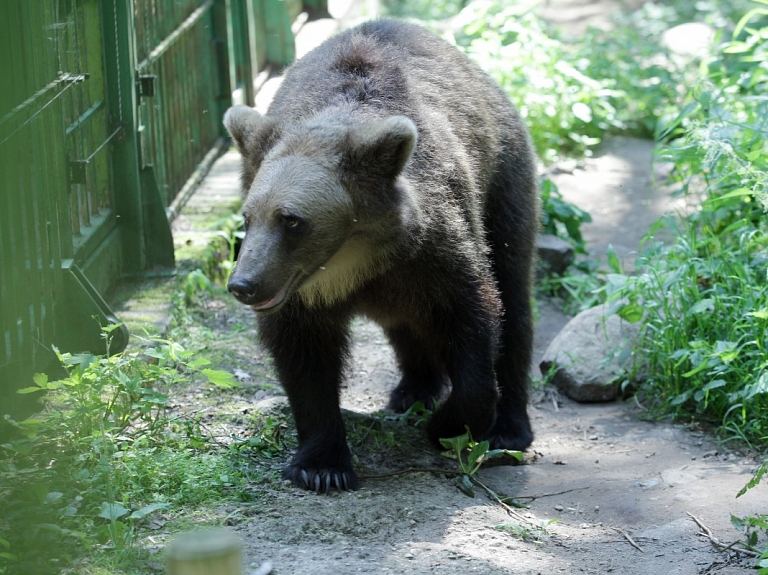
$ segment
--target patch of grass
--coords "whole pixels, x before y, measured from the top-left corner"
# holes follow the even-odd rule
[[[732,523],[739,531],[744,533],[744,539],[740,545],[756,554],[756,566],[758,575],[768,575],[768,515],[761,514],[752,516],[742,517],[731,516]],[[752,478],[738,493],[736,497],[741,497],[748,491],[758,486],[768,470],[768,460],[765,460],[756,470]]]
[[[542,520],[538,526],[528,524],[524,525],[513,523],[506,523],[495,526],[495,529],[509,534],[526,542],[534,542],[537,546],[541,543],[543,539],[548,538],[551,534],[548,528],[553,524],[558,522],[558,519]]]
[[[660,223],[671,227],[677,240],[670,246],[655,243],[652,229],[637,267],[643,271],[636,278],[617,274],[611,278],[611,295],[623,300],[617,311],[626,319],[643,322],[638,354],[647,358],[650,373],[645,389],[655,408],[679,417],[695,417],[713,422],[726,440],[738,440],[760,449],[768,447],[768,250],[768,153],[768,104],[764,96],[768,88],[768,26],[752,27],[751,20],[763,18],[768,10],[762,8],[747,14],[734,31],[734,41],[725,45],[709,64],[706,81],[691,92],[687,105],[659,131],[668,142],[660,155],[675,165],[673,177],[678,193],[696,197],[701,207],[684,218]]]
[[[592,221],[591,216],[585,211],[566,201],[555,184],[549,179],[544,179],[540,184],[541,204],[541,233],[553,235],[567,241],[573,245],[575,253],[580,254],[587,253],[581,230],[581,226]]]
[[[4,575],[33,573],[42,575],[74,569],[85,574],[102,568],[114,573],[147,572],[141,566],[147,557],[137,545],[143,527],[160,513],[174,515],[178,510],[226,498],[242,498],[243,476],[229,466],[229,452],[213,442],[195,418],[169,415],[168,407],[174,392],[194,380],[223,389],[235,385],[230,373],[212,369],[206,359],[197,358],[172,340],[147,340],[143,349],[107,356],[59,354],[59,358],[68,376],[52,382],[43,374],[36,374],[33,385],[19,392],[43,394],[43,410],[34,417],[12,423],[19,435],[1,446],[3,458],[0,464],[0,571]],[[114,327],[105,328],[106,339]]]

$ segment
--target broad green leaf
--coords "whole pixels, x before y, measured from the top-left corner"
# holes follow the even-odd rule
[[[62,492],[49,492],[45,497],[44,502],[45,504],[49,504],[54,503],[64,496]]]
[[[48,376],[44,373],[34,373],[33,380],[36,385],[41,388],[47,388],[48,384]]]
[[[476,462],[481,461],[484,455],[489,449],[489,441],[481,441],[473,446],[468,456],[468,463],[470,467],[475,465]]]
[[[693,394],[693,390],[688,390],[673,398],[670,402],[670,406],[675,406],[683,404],[691,398]]]
[[[716,379],[707,383],[701,390],[707,391],[719,388],[727,385],[726,381],[722,379]]]
[[[753,312],[749,312],[747,315],[758,318],[759,319],[768,319],[768,308],[763,308],[763,309]]]
[[[170,505],[167,503],[155,503],[141,508],[131,513],[129,519],[135,520],[139,520],[152,513],[159,510],[168,508]]]
[[[706,312],[710,312],[713,308],[714,300],[710,298],[705,298],[696,302],[690,309],[691,313],[698,314]]]
[[[736,54],[743,53],[747,52],[751,50],[750,44],[743,42],[732,42],[724,48],[723,52],[727,54]]]
[[[17,394],[27,394],[36,392],[45,391],[45,388],[37,387],[25,387],[27,388],[23,388],[16,391]]]
[[[234,379],[234,375],[226,371],[220,370],[215,370],[206,368],[201,371],[208,379],[212,383],[218,387],[226,389],[238,387],[239,383]]]
[[[514,458],[520,462],[523,458],[523,453],[520,451],[504,449],[497,449],[493,450],[489,450],[485,455],[486,459],[490,459],[497,458],[503,456],[509,456]]]
[[[469,441],[469,437],[467,433],[453,438],[440,438],[439,441],[444,447],[448,449],[452,449],[460,453],[464,451],[468,445]]]
[[[630,303],[620,308],[617,312],[617,315],[623,319],[631,323],[636,323],[642,320],[644,312],[643,308],[639,304],[635,303]]]
[[[113,503],[103,502],[100,508],[99,517],[106,519],[110,521],[114,521],[130,513],[129,509],[125,508],[122,504],[114,502]]]

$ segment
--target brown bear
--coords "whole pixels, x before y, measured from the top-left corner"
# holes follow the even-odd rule
[[[296,485],[317,491],[357,488],[339,405],[340,385],[349,351],[349,327],[352,316],[361,314],[381,324],[395,351],[403,377],[390,396],[389,408],[402,412],[418,400],[434,409],[427,431],[433,441],[463,434],[467,425],[476,439],[487,438],[493,448],[526,449],[533,439],[527,411],[527,384],[532,348],[531,269],[539,218],[535,160],[530,138],[516,110],[492,80],[457,49],[416,25],[381,19],[336,35],[290,67],[266,115],[239,105],[228,110],[223,121],[243,157],[242,181],[246,234],[228,286],[231,293],[257,313],[260,339],[272,354],[295,419],[300,447],[283,474]]]

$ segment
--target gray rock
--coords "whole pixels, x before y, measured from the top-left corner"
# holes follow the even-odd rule
[[[257,401],[254,405],[255,410],[265,416],[277,416],[290,414],[290,407],[286,396],[271,396]]]
[[[567,242],[553,235],[545,235],[538,236],[537,243],[537,248],[541,273],[545,275],[555,274],[560,275],[574,262],[574,248]]]
[[[559,332],[545,352],[540,365],[543,374],[547,374],[554,365],[557,369],[552,381],[561,391],[574,400],[583,402],[612,401],[618,396],[620,384],[630,367],[631,349],[639,331],[639,324],[631,324],[614,314],[604,315],[608,309],[604,306],[598,306],[582,312],[575,317]]]
[[[713,45],[716,35],[715,29],[709,25],[699,22],[691,22],[674,26],[663,33],[661,40],[662,45],[668,49],[674,56],[683,61],[706,56]]]

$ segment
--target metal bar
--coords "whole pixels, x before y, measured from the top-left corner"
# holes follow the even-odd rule
[[[96,100],[93,105],[86,110],[78,119],[65,129],[65,135],[68,136],[75,130],[78,128],[97,112],[104,107],[104,100]]]
[[[86,158],[81,160],[74,160],[74,162],[78,162],[86,164],[90,162],[96,155],[99,152],[113,139],[123,130],[123,126],[119,126]]]
[[[123,125],[125,129],[125,137],[118,140],[112,148],[112,183],[115,193],[115,210],[121,230],[123,248],[122,257],[124,272],[130,274],[140,273],[145,267],[146,257],[146,243],[142,204],[142,191],[139,169],[139,153],[136,134],[138,123],[137,113],[138,105],[133,81],[136,61],[133,13],[133,2],[121,0],[103,3],[104,13],[104,56],[107,63],[107,79],[109,112],[113,122]]]
[[[197,9],[165,39],[153,49],[147,57],[137,65],[137,71],[142,72],[161,57],[176,41],[184,32],[196,24],[210,8],[214,5],[216,0],[208,0]]]
[[[8,140],[22,128],[26,126],[52,104],[71,87],[88,78],[88,74],[71,75],[73,74],[63,74],[61,77],[42,89],[39,93],[43,93],[48,91],[50,85],[58,85],[65,82],[70,82],[60,92],[40,108],[30,117],[15,129],[2,140],[0,140],[0,144],[4,143]],[[0,121],[0,125],[9,119],[19,111],[33,102],[39,96],[36,94],[15,108]]]
[[[59,77],[48,84],[39,90],[20,104],[14,108],[0,120],[0,126],[26,107],[31,105],[36,100],[47,92],[65,82],[76,83],[88,79],[88,74],[79,74],[61,73]],[[57,94],[49,103],[43,106],[39,111],[48,106],[54,100],[62,94]]]

